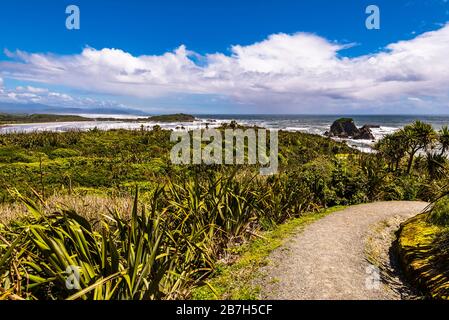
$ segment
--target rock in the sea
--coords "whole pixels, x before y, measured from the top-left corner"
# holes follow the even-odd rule
[[[369,140],[374,140],[375,138],[372,133],[369,125],[366,125],[359,129],[351,118],[340,118],[333,123],[329,131],[324,134],[330,137],[347,138]]]
[[[331,137],[347,138],[352,137],[358,134],[359,130],[354,123],[353,119],[349,118],[340,118],[333,123],[328,134]]]
[[[368,125],[364,125],[363,127],[359,129],[359,131],[355,136],[354,134],[353,139],[368,140],[375,140],[375,138],[369,126]]]

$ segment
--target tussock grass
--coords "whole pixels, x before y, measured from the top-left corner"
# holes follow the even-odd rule
[[[122,212],[128,215],[131,211],[133,203],[133,198],[129,197],[112,197],[105,195],[86,194],[88,195],[77,194],[79,195],[54,195],[46,199],[44,203],[39,203],[39,208],[46,212],[52,212],[60,210],[69,210],[77,212],[79,215],[87,219],[92,220],[100,218],[102,214],[106,214],[111,211],[115,211]],[[5,203],[0,205],[0,223],[7,225],[14,221],[23,219],[30,215],[24,203],[22,202],[16,202],[12,203]]]
[[[92,196],[78,200],[71,199],[61,205],[62,197],[55,197],[51,203],[43,200],[38,204],[18,194],[29,213],[21,219],[15,219],[0,229],[0,286],[6,290],[5,297],[21,297],[25,299],[172,299],[189,297],[192,288],[203,282],[215,268],[217,261],[226,259],[230,248],[243,243],[256,236],[261,230],[268,229],[289,219],[300,216],[308,208],[308,198],[298,196],[303,190],[282,177],[260,178],[236,171],[194,176],[188,179],[175,180],[155,189],[140,203],[136,195],[131,209],[127,211],[128,201],[119,200],[118,204],[124,210],[104,208],[112,203]],[[67,266],[78,266],[81,271],[81,290],[74,294],[65,287],[66,271]]]

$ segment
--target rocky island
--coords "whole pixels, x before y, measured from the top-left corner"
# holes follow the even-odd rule
[[[374,140],[375,138],[371,130],[371,128],[376,126],[368,125],[364,125],[363,127],[359,128],[356,126],[352,118],[340,118],[333,123],[329,131],[325,133],[326,136],[347,139],[349,138],[359,140]]]
[[[182,113],[178,113],[180,114],[161,115],[149,117],[148,120],[158,122],[191,122],[195,121],[196,118],[194,116]]]

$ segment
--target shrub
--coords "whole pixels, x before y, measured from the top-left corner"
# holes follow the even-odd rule
[[[72,149],[63,148],[59,148],[51,152],[50,155],[51,158],[66,158],[75,157],[80,155],[80,152],[77,151]]]
[[[442,226],[449,226],[449,196],[445,196],[436,202],[428,218],[431,223]]]

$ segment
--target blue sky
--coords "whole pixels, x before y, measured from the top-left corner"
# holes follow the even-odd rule
[[[375,1],[336,0],[194,1],[92,1],[16,0],[2,2],[0,14],[0,103],[41,103],[64,107],[74,105],[87,108],[97,105],[138,108],[154,113],[167,112],[220,113],[449,113],[447,80],[444,76],[449,64],[440,65],[447,40],[446,24],[449,20],[449,4],[447,0],[403,0]],[[79,6],[81,13],[81,30],[65,29],[65,7],[71,4]],[[368,30],[365,26],[365,7],[374,3],[380,8],[381,30]]]

